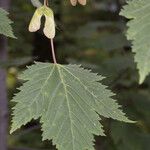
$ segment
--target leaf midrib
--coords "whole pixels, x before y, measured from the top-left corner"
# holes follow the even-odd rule
[[[59,64],[56,65],[59,73],[59,75],[63,85],[66,98],[67,102],[68,109],[69,113],[69,116],[70,120],[69,118],[70,122],[70,127],[72,139],[71,142],[72,140],[72,146],[73,150],[75,150],[74,138],[73,125],[72,119],[73,121],[71,114],[71,109],[70,105],[67,91],[66,84],[63,78],[60,67],[62,65],[57,65]]]

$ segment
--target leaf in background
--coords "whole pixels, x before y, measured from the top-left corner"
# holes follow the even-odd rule
[[[130,40],[132,40],[132,45],[133,43],[132,49],[135,54],[135,62],[137,63],[137,67],[139,71],[140,79],[139,84],[143,83],[146,77],[150,72],[150,41],[149,37],[150,33],[150,0],[134,0],[130,1],[127,1],[127,4],[121,12],[120,14],[123,16],[124,16],[129,19],[131,19],[127,24],[129,28],[127,32],[127,38]]]
[[[37,8],[42,6],[42,3],[38,0],[31,0],[31,1],[33,5],[33,6],[37,7]]]
[[[20,92],[13,98],[13,102],[17,102],[16,106],[14,107],[12,124],[11,133],[27,123],[32,119],[36,119],[40,118],[40,122],[42,123],[43,140],[49,139],[49,140],[53,139],[53,144],[55,144],[59,150],[93,150],[93,144],[94,138],[93,134],[98,135],[104,135],[103,131],[102,126],[99,122],[100,118],[99,115],[109,118],[111,118],[126,122],[131,122],[120,109],[120,106],[111,98],[114,94],[98,81],[100,81],[104,78],[103,77],[84,69],[77,65],[64,65],[45,63],[37,63],[33,65],[26,70],[20,78],[27,81],[23,86],[19,88]]]
[[[4,9],[0,8],[0,34],[2,34],[8,37],[15,38],[16,38],[13,33],[11,25],[9,25],[13,22],[8,18],[7,14],[8,16],[8,11],[7,13]]]
[[[113,142],[116,146],[116,150],[149,150],[150,146],[150,135],[147,133],[138,128],[138,127],[134,125],[124,124],[119,122],[115,122],[115,121],[111,123],[111,135]]]
[[[13,67],[15,66],[20,67],[18,66],[27,65],[25,64],[29,63],[33,61],[33,58],[31,57],[24,57],[20,58],[16,58],[11,60],[12,59],[10,59],[6,61],[4,61],[0,60],[0,68],[6,68],[14,66]]]

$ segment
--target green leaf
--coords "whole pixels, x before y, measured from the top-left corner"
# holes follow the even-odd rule
[[[9,25],[13,22],[7,17],[8,14],[4,9],[0,8],[0,34],[2,34],[8,37],[15,38],[16,38],[13,33],[11,25]]]
[[[132,49],[135,54],[135,62],[137,63],[137,67],[139,71],[140,79],[139,84],[143,83],[146,77],[150,72],[150,41],[149,37],[150,33],[150,0],[131,0],[127,2],[127,4],[121,12],[120,14],[123,16],[124,16],[129,19],[132,19],[128,22],[127,26],[128,24],[127,38],[130,40],[132,40]]]
[[[43,140],[49,139],[49,140],[53,139],[53,144],[55,144],[59,150],[93,150],[94,135],[104,135],[103,131],[102,126],[99,121],[100,119],[99,115],[109,118],[111,118],[126,122],[131,122],[119,108],[121,107],[111,98],[114,94],[98,81],[100,81],[104,78],[103,77],[84,69],[77,65],[64,65],[45,63],[37,63],[29,68],[22,74],[21,79],[28,80],[19,88],[20,92],[13,98],[13,102],[17,102],[16,106],[14,107],[12,124],[11,133],[27,123],[32,119],[36,119],[40,118],[40,121],[42,125],[43,136]]]

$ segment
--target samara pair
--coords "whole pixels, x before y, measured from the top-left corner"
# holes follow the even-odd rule
[[[71,4],[74,6],[78,5],[76,4],[78,3],[82,5],[86,5],[86,0],[70,0]]]
[[[38,8],[37,9],[34,14],[31,20],[29,27],[29,31],[31,32],[35,32],[39,30],[41,26],[41,19],[43,15],[45,18],[44,28],[43,31],[46,37],[50,39],[53,39],[55,36],[55,24],[53,10],[45,5],[42,6]],[[86,0],[70,0],[72,5],[75,6],[76,6],[78,2],[82,5],[86,5]]]

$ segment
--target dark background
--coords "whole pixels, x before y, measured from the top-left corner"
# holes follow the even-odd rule
[[[122,106],[124,110],[131,119],[137,120],[137,124],[128,124],[108,119],[103,118],[102,123],[106,132],[107,137],[95,137],[96,141],[95,146],[96,150],[150,150],[150,78],[149,76],[142,85],[138,85],[138,74],[131,49],[131,43],[127,41],[125,35],[126,29],[126,22],[125,18],[119,16],[120,9],[125,4],[125,0],[88,0],[88,3],[86,7],[78,6],[73,8],[68,0],[54,0],[50,2],[50,7],[54,9],[55,15],[57,35],[55,39],[55,46],[58,62],[64,64],[70,63],[81,64],[86,68],[91,68],[95,72],[107,77],[102,83],[106,84],[113,92],[117,93],[115,97]],[[0,0],[0,7],[10,8],[10,17],[14,22],[13,24],[14,32],[18,39],[16,40],[9,39],[8,41],[1,36],[0,39],[0,150],[7,150],[6,146],[11,150],[55,150],[55,147],[48,141],[42,142],[40,126],[39,121],[32,121],[21,129],[16,132],[12,135],[7,134],[7,125],[10,129],[11,109],[14,104],[10,102],[14,93],[16,92],[16,88],[22,84],[20,80],[17,79],[18,75],[24,70],[26,65],[31,65],[33,61],[52,62],[50,45],[50,41],[44,36],[41,30],[36,33],[28,33],[28,25],[35,9],[30,2],[30,0],[11,0],[11,4],[7,4],[8,0]]]

